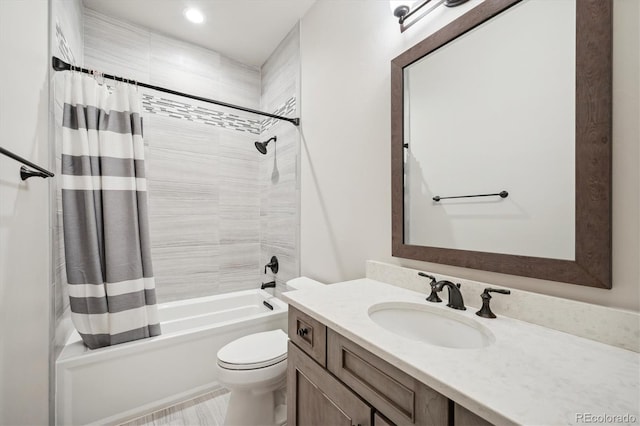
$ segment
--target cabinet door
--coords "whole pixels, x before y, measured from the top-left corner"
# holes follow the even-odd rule
[[[390,422],[379,414],[380,413],[375,413],[374,416],[374,426],[395,426]]]
[[[288,419],[287,424],[293,426],[371,426],[372,409],[351,391],[335,379],[325,370],[289,341],[288,352],[288,374],[287,378],[288,394]]]
[[[388,420],[399,425],[429,425],[439,426],[449,424],[449,402],[447,398],[407,374],[332,330],[328,328],[327,335],[327,368],[336,377],[348,386],[370,404]]]
[[[454,426],[493,426],[491,423],[483,419],[470,411],[459,405],[455,403],[454,412]]]

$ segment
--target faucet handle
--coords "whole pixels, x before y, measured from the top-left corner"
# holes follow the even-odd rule
[[[490,298],[489,292],[493,292],[503,294],[509,294],[511,293],[510,290],[501,289],[487,288],[483,291],[483,295],[484,294],[486,293]]]
[[[490,306],[490,299],[493,297],[488,293],[493,292],[503,294],[511,294],[510,290],[489,288],[485,288],[485,289],[481,295],[482,301],[482,308],[476,312],[476,315],[486,318],[496,318],[496,315],[491,311]]]
[[[436,280],[436,278],[434,276],[427,274],[423,272],[418,272],[418,275],[424,277],[430,278],[431,280],[435,282]]]
[[[431,289],[431,293],[427,298],[426,300],[433,303],[438,303],[442,302],[437,293],[436,286],[436,278],[433,276],[419,271],[418,275],[423,277],[430,278],[431,280],[430,285]]]
[[[279,265],[278,260],[276,256],[272,256],[269,263],[264,266],[264,274],[268,273],[267,272],[267,268],[271,269],[272,273],[277,274],[279,269]]]

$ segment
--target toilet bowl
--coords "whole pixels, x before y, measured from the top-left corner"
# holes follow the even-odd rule
[[[284,331],[279,329],[245,336],[231,342],[220,349],[217,354],[217,367],[220,383],[230,391],[230,397],[224,424],[228,426],[279,426],[286,423],[286,389],[287,347],[288,337]],[[287,291],[324,285],[316,281],[301,277],[287,282]]]
[[[230,398],[224,425],[234,426],[281,425],[286,422],[286,405],[284,401],[284,391],[286,379],[287,355],[287,335],[282,329],[258,333],[242,337],[224,346],[217,354],[217,363],[220,383],[230,390]]]

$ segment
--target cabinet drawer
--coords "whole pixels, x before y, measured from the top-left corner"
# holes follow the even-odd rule
[[[356,395],[306,355],[293,343],[289,342],[288,348],[287,385],[288,398],[287,410],[288,426],[371,426],[372,409]]]
[[[375,356],[337,333],[329,329],[327,333],[327,368],[338,378],[373,406],[385,417],[395,424],[446,425],[449,420],[448,401],[445,397],[388,363]]]
[[[288,324],[289,336],[290,340],[322,366],[326,368],[326,349],[327,345],[326,336],[326,326],[316,320],[294,308],[289,305]]]

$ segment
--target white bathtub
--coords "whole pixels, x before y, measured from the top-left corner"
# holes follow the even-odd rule
[[[114,424],[195,396],[220,387],[216,371],[216,355],[218,350],[228,342],[247,334],[287,327],[287,305],[263,290],[249,290],[239,292],[168,303],[159,305],[162,335],[155,337],[95,350],[85,348],[76,332],[72,335],[56,363],[56,425],[75,425],[91,423]],[[264,300],[273,305],[273,311],[264,306]]]

